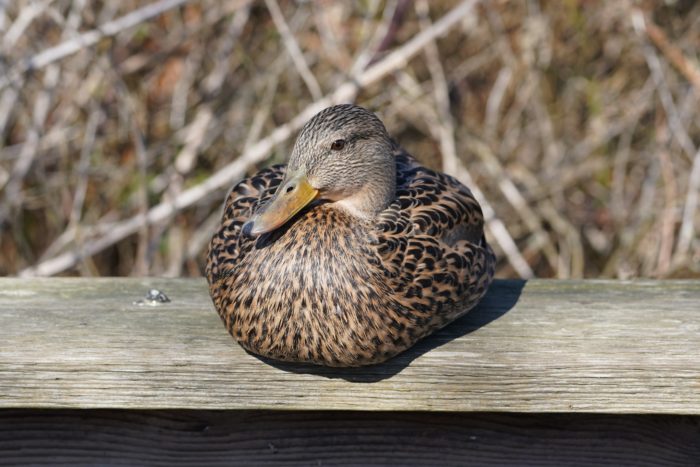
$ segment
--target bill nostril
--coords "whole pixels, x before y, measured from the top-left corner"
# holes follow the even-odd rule
[[[243,226],[241,232],[244,237],[247,237],[252,238],[251,234],[253,226],[253,222],[251,221],[247,221]]]
[[[292,192],[296,187],[293,185],[291,185],[286,188],[285,192],[288,193]]]

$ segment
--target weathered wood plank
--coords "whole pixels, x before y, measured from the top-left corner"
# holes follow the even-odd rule
[[[700,414],[700,281],[636,282],[604,281],[497,281],[482,305],[470,314],[387,364],[361,369],[345,370],[270,364],[242,351],[226,332],[213,309],[203,279],[0,279],[0,408],[25,407],[45,408],[218,409],[395,410]],[[133,305],[151,286],[163,290],[173,301],[155,308]]]
[[[0,410],[0,466],[34,465],[167,466],[229,466],[402,465],[481,466],[485,465],[550,466],[696,466],[700,455],[700,417],[645,415],[484,414],[375,412],[198,411],[38,410]]]

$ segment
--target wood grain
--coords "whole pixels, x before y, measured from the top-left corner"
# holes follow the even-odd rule
[[[457,411],[700,414],[700,281],[497,281],[482,304],[467,316],[385,365],[349,370],[270,364],[244,352],[228,335],[211,305],[203,279],[88,279],[57,278],[51,279],[0,279],[0,408],[236,409]],[[173,301],[157,307],[134,305],[152,286],[165,292]]]
[[[562,466],[696,466],[700,455],[700,417],[645,415],[620,416],[593,414],[484,414],[376,412],[190,411],[48,410],[0,410],[0,466],[34,465],[167,466],[272,466],[364,465],[369,466],[398,465],[466,466],[473,465]]]

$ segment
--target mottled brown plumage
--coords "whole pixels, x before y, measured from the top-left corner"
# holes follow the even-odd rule
[[[298,138],[288,166],[273,166],[237,184],[228,196],[221,225],[211,241],[206,272],[213,301],[229,332],[243,347],[256,354],[280,360],[335,366],[357,366],[382,362],[412,346],[415,342],[466,313],[482,298],[493,277],[495,257],[484,237],[482,211],[469,190],[450,176],[424,168],[391,141],[379,119],[359,106],[343,105],[324,110],[307,123]],[[315,196],[311,202],[282,225],[271,229],[265,213],[277,211],[278,199],[300,190],[298,173],[305,175]]]

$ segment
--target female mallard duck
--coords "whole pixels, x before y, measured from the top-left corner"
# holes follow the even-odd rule
[[[392,141],[381,121],[369,111],[355,105],[339,105],[322,110],[302,128],[287,166],[276,165],[238,183],[227,197],[221,226],[212,238],[206,272],[214,305],[232,336],[248,351],[273,359],[333,366],[358,366],[382,362],[407,349],[422,338],[466,313],[482,298],[493,278],[495,257],[484,236],[482,210],[468,189],[450,176],[424,168]]]

